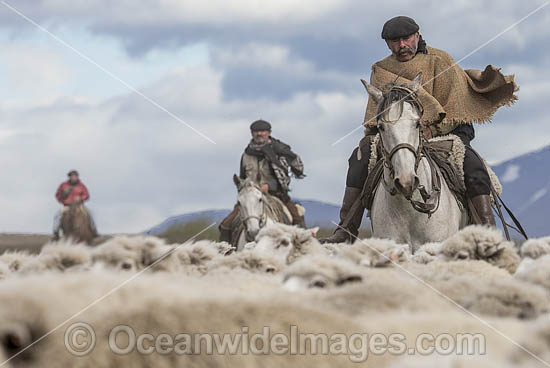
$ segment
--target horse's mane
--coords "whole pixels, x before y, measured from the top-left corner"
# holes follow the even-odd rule
[[[384,100],[377,106],[377,119],[387,122],[391,122],[389,115],[390,108],[393,103],[398,102],[399,113],[398,116],[401,117],[403,110],[403,103],[407,102],[418,108],[420,106],[415,92],[411,90],[407,84],[397,84],[392,82],[386,85],[382,88],[387,91],[384,94]]]

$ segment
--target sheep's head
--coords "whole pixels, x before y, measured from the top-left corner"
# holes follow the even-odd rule
[[[283,277],[283,287],[290,291],[295,291],[314,288],[325,289],[345,286],[352,283],[361,282],[363,278],[361,274],[354,264],[347,261],[333,258],[323,257],[306,257],[294,263],[285,270]]]
[[[308,253],[312,245],[321,247],[317,240],[313,236],[313,232],[317,229],[302,229],[295,226],[280,224],[276,224],[265,227],[261,230],[256,238],[256,242],[246,247],[265,254],[269,254],[275,257],[280,261],[286,263],[291,263],[296,258],[304,254]]]

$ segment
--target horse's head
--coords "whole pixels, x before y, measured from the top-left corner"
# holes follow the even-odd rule
[[[377,124],[383,149],[384,163],[390,174],[389,185],[409,199],[419,184],[419,179],[416,173],[420,158],[421,144],[422,138],[420,120],[422,116],[422,107],[416,94],[421,85],[421,72],[414,79],[411,85],[390,83],[388,90],[384,92],[362,80],[366,90],[378,105]]]
[[[249,179],[242,180],[235,174],[233,178],[238,190],[238,196],[239,214],[242,222],[245,228],[247,241],[253,241],[259,231],[265,224],[267,220],[265,197],[258,184]]]

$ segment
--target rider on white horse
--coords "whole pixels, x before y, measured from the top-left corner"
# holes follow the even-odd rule
[[[89,199],[89,191],[79,178],[79,174],[76,170],[72,170],[67,174],[68,180],[60,184],[55,194],[56,200],[64,206],[57,211],[54,218],[53,231],[53,240],[59,240],[59,232],[61,224],[61,219],[63,214],[67,207],[74,203],[82,203]],[[90,210],[88,208],[88,213],[93,232],[97,237],[97,230]]]
[[[289,168],[297,179],[304,178],[304,166],[299,156],[292,151],[290,146],[276,139],[271,136],[271,124],[263,120],[257,120],[250,125],[252,139],[242,156],[240,167],[240,180],[250,178],[260,185],[263,192],[277,197],[285,204],[293,218],[293,224],[305,227],[304,216],[300,214],[294,202],[292,202],[288,194],[290,181]],[[230,242],[232,233],[232,223],[238,214],[238,207],[236,204],[233,210],[221,223],[219,227],[220,233],[220,241]]]
[[[495,67],[489,67],[484,71],[463,71],[446,52],[427,46],[419,32],[419,27],[413,19],[405,16],[399,16],[386,21],[381,34],[392,54],[372,66],[370,84],[382,90],[387,83],[404,81],[410,83],[418,73],[422,72],[423,83],[418,92],[420,100],[424,106],[423,125],[429,128],[424,130],[426,138],[451,134],[458,136],[465,143],[466,149],[463,167],[466,195],[471,201],[482,223],[491,226],[495,226],[495,222],[491,209],[490,194],[491,182],[485,165],[480,158],[471,148],[470,142],[476,137],[472,123],[488,121],[499,106],[512,104],[516,98],[513,94],[517,88],[512,77],[502,75]],[[340,226],[347,217],[347,228],[338,227],[332,237],[321,239],[322,242],[338,243],[355,240],[349,234],[356,236],[363,217],[364,208],[355,206],[356,210],[350,213],[352,206],[359,198],[368,175],[368,166],[372,139],[377,133],[377,114],[376,103],[369,97],[364,123],[366,135],[355,149],[350,157],[344,196],[340,214]],[[489,69],[493,76],[505,82],[480,88],[475,88],[476,78],[486,77]],[[486,98],[488,91],[494,98]]]

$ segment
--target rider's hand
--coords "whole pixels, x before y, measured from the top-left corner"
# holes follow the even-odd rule
[[[261,186],[261,190],[264,194],[268,194],[269,190],[269,185],[267,184],[262,184]]]

